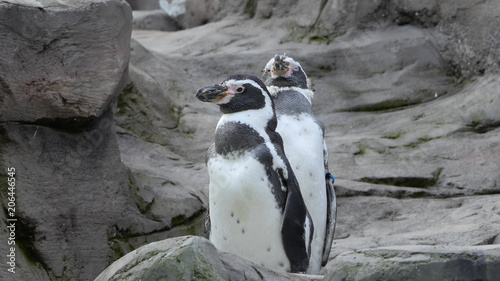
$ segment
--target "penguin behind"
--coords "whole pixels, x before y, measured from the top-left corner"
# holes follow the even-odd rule
[[[298,181],[306,205],[310,213],[315,227],[315,231],[311,246],[311,256],[308,274],[319,274],[328,259],[333,239],[336,217],[336,200],[331,176],[328,169],[328,153],[326,143],[324,139],[324,127],[322,123],[313,113],[311,102],[314,95],[312,84],[299,62],[285,55],[276,55],[265,65],[264,74],[267,78],[266,83],[275,103],[278,123],[276,131],[282,136],[285,152]]]
[[[219,250],[235,253],[256,263],[275,270],[291,272],[305,272],[309,266],[310,247],[314,228],[292,169],[284,153],[281,137],[276,131],[276,116],[273,102],[267,89],[263,82],[255,76],[242,74],[232,76],[220,84],[199,89],[195,95],[199,100],[217,104],[223,114],[216,127],[215,142],[207,151],[207,168],[210,180],[209,186],[210,240]]]

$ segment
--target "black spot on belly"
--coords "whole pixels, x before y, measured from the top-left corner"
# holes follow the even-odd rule
[[[231,217],[234,217],[234,211],[231,212]]]
[[[271,247],[268,247],[267,250],[267,252],[270,252],[271,251]]]
[[[241,230],[243,234],[245,233],[245,229],[243,227],[242,230]]]
[[[237,219],[236,223],[237,222],[238,225],[240,223],[240,219]]]
[[[279,265],[280,267],[284,267],[284,262],[280,262]]]

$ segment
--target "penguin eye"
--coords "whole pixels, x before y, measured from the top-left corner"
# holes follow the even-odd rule
[[[238,87],[236,90],[237,93],[242,93],[244,91],[244,87]]]

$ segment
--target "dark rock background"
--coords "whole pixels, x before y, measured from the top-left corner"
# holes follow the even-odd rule
[[[339,0],[291,1],[185,1],[186,14],[171,17],[154,1],[129,1],[134,13],[124,0],[74,1],[24,1],[0,1],[0,91],[0,170],[16,167],[17,274],[7,273],[6,258],[8,244],[0,239],[0,259],[4,280],[92,280],[116,259],[147,243],[182,235],[203,235],[203,219],[208,200],[208,177],[204,165],[205,150],[213,140],[214,129],[221,112],[194,99],[194,92],[200,87],[216,83],[235,73],[258,74],[273,54],[285,52],[301,62],[317,88],[313,104],[317,116],[325,123],[331,168],[335,176],[339,207],[337,229],[325,280],[397,279],[402,276],[426,281],[412,270],[396,270],[402,264],[416,264],[421,270],[442,270],[441,280],[491,279],[498,269],[500,235],[500,113],[499,84],[500,8],[495,1],[410,1],[398,0],[358,1]],[[238,259],[222,257],[227,277],[252,266],[227,263]],[[477,275],[448,275],[473,256],[472,268]],[[7,205],[7,175],[2,171],[0,181],[3,210]],[[5,211],[0,222],[3,237],[8,237]]]

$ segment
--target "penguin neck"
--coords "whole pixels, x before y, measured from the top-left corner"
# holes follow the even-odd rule
[[[265,131],[270,129],[274,131],[276,126],[274,126],[276,118],[273,107],[266,104],[266,106],[260,109],[240,111],[239,112],[229,113],[223,114],[218,123],[217,128],[228,122],[235,122],[243,124],[248,126],[254,129],[260,133],[265,133]]]
[[[260,108],[256,109],[251,109],[228,113],[224,113],[217,124],[217,128],[227,122],[238,122],[249,126],[253,128],[260,133],[263,130],[269,130],[275,131],[276,127],[276,115],[274,101],[268,93],[264,94],[264,106]]]
[[[312,104],[312,100],[314,96],[314,92],[308,89],[304,89],[299,87],[281,87],[273,86],[269,86],[267,87],[272,97],[275,98],[283,91],[292,90],[301,93],[308,100],[310,104]]]

